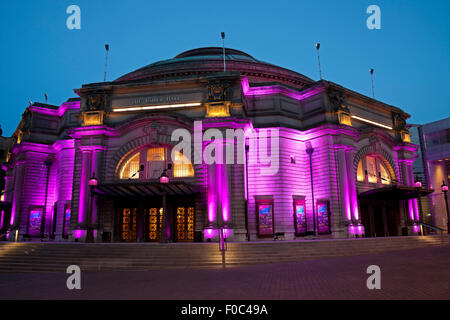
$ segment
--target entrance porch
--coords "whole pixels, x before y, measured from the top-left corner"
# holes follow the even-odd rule
[[[112,215],[113,224],[112,241],[117,242],[160,242],[163,226],[164,207],[166,208],[165,225],[166,238],[170,242],[193,242],[197,240],[195,231],[196,215],[196,198],[198,193],[194,186],[181,182],[175,182],[166,184],[138,182],[140,183],[123,183],[105,184],[97,186],[94,191],[96,196],[112,201],[114,209]]]

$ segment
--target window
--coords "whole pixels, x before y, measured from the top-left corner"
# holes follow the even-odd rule
[[[368,177],[368,182],[371,183],[377,183],[377,178],[376,161],[374,157],[368,156],[366,158],[366,169]]]
[[[364,182],[365,180],[365,176],[363,166],[363,161],[361,160],[358,165],[357,174],[357,181]]]
[[[179,152],[175,152],[174,167],[174,177],[190,177],[194,176],[194,172],[193,167],[191,163],[188,158],[181,153]]]
[[[357,181],[362,182],[366,182],[376,184],[378,183],[386,185],[391,185],[393,178],[390,173],[393,170],[389,170],[389,167],[386,161],[381,156],[375,155],[368,155],[360,160],[357,170]]]
[[[170,149],[163,147],[151,147],[142,149],[133,155],[125,162],[120,170],[120,179],[158,179],[170,161],[169,162],[170,154]],[[174,155],[172,172],[166,172],[170,175],[172,173],[174,178],[190,177],[194,177],[194,169],[190,159],[179,152],[175,152]]]
[[[140,175],[139,169],[140,159],[140,155],[141,154],[137,153],[126,162],[121,171],[120,176],[121,179],[139,179]]]
[[[166,149],[162,147],[158,147],[154,148],[149,148],[147,154],[147,178],[150,179],[158,179],[163,171],[166,167]]]
[[[380,175],[381,183],[384,184],[388,185],[391,184],[391,180],[387,169],[381,162],[380,165]]]
[[[274,231],[273,208],[273,199],[268,199],[266,200],[257,200],[256,206],[257,210],[258,228],[258,235],[261,237],[270,237],[274,235]]]

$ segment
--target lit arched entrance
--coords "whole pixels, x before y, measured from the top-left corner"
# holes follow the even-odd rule
[[[178,242],[194,241],[196,192],[193,186],[195,173],[192,165],[189,159],[179,152],[174,152],[174,159],[172,159],[170,146],[145,146],[129,153],[121,159],[116,169],[116,182],[97,186],[98,191],[114,199],[115,212],[114,221],[114,241],[127,242],[157,242],[161,240],[163,208],[162,197],[164,191],[166,194],[166,215],[167,237],[169,241]],[[166,172],[171,182],[162,186],[158,179],[166,168],[172,164],[172,169]]]
[[[368,154],[360,159],[357,169],[357,178],[358,188],[360,191],[358,199],[361,221],[364,226],[366,237],[375,237],[396,236],[401,235],[401,229],[404,222],[404,218],[402,214],[404,211],[402,207],[404,204],[401,198],[396,192],[391,192],[393,186],[397,185],[397,181],[394,171],[388,161],[380,155],[376,154]]]

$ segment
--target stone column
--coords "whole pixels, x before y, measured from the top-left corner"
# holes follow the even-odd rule
[[[15,165],[15,169],[14,170],[15,174],[14,185],[14,189],[12,197],[12,204],[11,217],[10,222],[11,228],[19,227],[20,225],[22,213],[22,193],[23,185],[24,171],[24,167],[25,161],[17,161]]]
[[[407,160],[399,160],[399,167],[401,175],[401,183],[405,186],[410,186],[412,185],[411,181],[412,181],[409,171],[407,162],[409,161]],[[414,207],[413,200],[409,199],[408,201],[407,199],[407,208],[409,219],[412,221],[416,220],[415,219]]]
[[[12,185],[13,179],[13,175],[12,177],[13,171],[9,165],[5,165],[1,168],[5,171],[5,178],[4,197],[4,201],[10,203],[12,202],[13,192],[12,190],[14,187],[13,183]],[[9,210],[4,210],[3,215],[2,231],[6,231],[9,227],[10,223],[11,211],[11,209],[7,209]]]
[[[207,208],[208,226],[215,225],[217,220],[217,215],[218,199],[216,189],[217,184],[216,177],[216,164],[208,164],[207,167],[207,181],[208,179],[207,188]]]
[[[93,152],[92,159],[91,174],[91,178],[95,172],[95,177],[99,180],[102,173],[102,161],[103,153],[104,149],[100,147],[95,147],[97,148],[93,148],[92,152]],[[92,199],[94,200],[92,208],[92,222],[94,226],[98,226],[100,224],[99,217],[99,209],[97,196]]]
[[[349,184],[349,191],[350,203],[352,215],[356,223],[360,223],[360,218],[359,211],[357,191],[356,184],[356,179],[355,172],[353,166],[354,150],[352,149],[348,149],[346,153],[347,172],[348,176]]]
[[[340,190],[341,198],[340,196],[341,202],[341,209],[344,213],[346,219],[350,222],[352,221],[351,205],[350,200],[350,190],[349,175],[347,171],[348,166],[345,147],[341,146],[337,151],[338,155],[338,163],[339,165],[338,170]]]
[[[89,187],[88,185],[90,177],[91,171],[91,163],[92,153],[91,148],[81,147],[82,157],[82,162],[80,176],[80,184],[79,201],[78,222],[79,226],[83,228],[87,227],[87,219],[89,207]]]

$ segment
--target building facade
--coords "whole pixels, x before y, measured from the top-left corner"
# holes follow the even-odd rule
[[[450,118],[440,120],[422,125],[411,125],[410,129],[413,142],[420,146],[418,153],[418,157],[414,163],[414,174],[416,180],[422,181],[423,185],[436,191],[423,199],[422,204],[422,210],[427,218],[425,221],[440,228],[446,229],[448,219],[444,193],[441,191],[443,183],[448,186],[450,182]]]
[[[35,103],[28,106],[13,138],[8,160],[3,166],[6,178],[5,202],[11,204],[11,210],[2,229],[9,233],[17,231],[20,239],[46,238],[58,241],[83,241],[93,229],[95,241],[160,241],[162,229],[170,241],[204,241],[217,238],[217,230],[223,230],[228,241],[265,240],[279,236],[287,239],[392,236],[417,233],[420,219],[416,197],[431,191],[414,188],[413,164],[418,146],[411,143],[406,121],[409,115],[400,109],[362,95],[329,81],[315,81],[303,75],[256,59],[240,50],[226,49],[225,67],[221,48],[201,48],[185,52],[171,59],[154,63],[123,76],[112,82],[87,84],[75,90],[79,98],[71,99],[59,106]]]
[[[5,172],[2,170],[0,170],[0,241],[4,239],[5,235],[1,232],[6,228],[6,215],[10,212],[11,208],[11,204],[5,202]],[[2,136],[2,130],[0,125],[0,163],[4,163],[8,161],[7,156],[8,156],[8,152],[11,146],[11,139]]]

